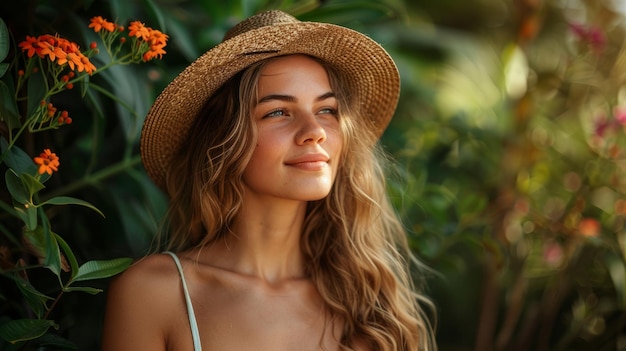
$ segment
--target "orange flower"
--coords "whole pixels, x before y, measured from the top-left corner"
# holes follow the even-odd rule
[[[132,21],[128,27],[129,31],[129,36],[133,37],[133,36],[141,39],[145,41],[148,41],[150,37],[150,28],[146,27],[144,24],[139,21]]]
[[[80,59],[84,67],[85,72],[86,72],[91,75],[96,69],[96,68],[85,55],[81,55]]]
[[[113,23],[108,21],[107,20],[100,16],[96,16],[92,18],[91,17],[91,22],[88,27],[93,28],[95,32],[99,32],[103,29],[109,32],[114,32],[117,26]]]
[[[48,56],[50,60],[54,62],[57,59],[65,59],[66,54],[60,47],[56,47],[46,42],[41,43],[41,41],[39,44],[41,48],[41,53],[42,57]]]
[[[579,223],[579,231],[583,236],[590,237],[597,237],[600,233],[601,226],[599,222],[595,219],[591,218],[583,218]]]
[[[45,34],[38,37],[36,45],[39,49],[36,52],[40,58],[45,58],[47,55],[50,60],[54,62],[58,58],[65,59],[66,53],[62,47],[67,46],[67,40],[50,35]]]
[[[36,53],[41,50],[39,46],[35,44],[39,43],[38,42],[38,38],[29,36],[28,37],[27,35],[25,40],[18,44],[19,47],[22,48],[22,51],[27,51],[27,56],[30,58]]]
[[[155,46],[151,46],[149,51],[148,51],[143,55],[143,59],[144,61],[148,61],[158,56],[160,60],[161,56],[166,53],[161,47]]]
[[[66,63],[69,65],[70,69],[75,70],[75,66],[79,72],[84,70],[84,67],[80,59],[80,56],[76,54],[72,53],[67,53],[65,57],[63,58],[59,58],[56,62],[60,65],[62,65]]]
[[[60,165],[59,160],[56,154],[51,152],[50,149],[45,149],[39,156],[34,158],[35,164],[39,165],[38,172],[40,174],[46,173],[50,175],[55,171],[58,171],[58,166]]]
[[[167,38],[168,40],[168,35],[167,35],[163,33],[158,30],[150,29],[150,36],[148,41],[149,41],[151,45],[157,46],[161,47],[161,48],[166,46]]]

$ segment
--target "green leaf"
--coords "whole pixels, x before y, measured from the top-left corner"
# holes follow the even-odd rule
[[[32,230],[25,230],[23,235],[25,242],[34,253],[36,255],[41,258],[43,258],[45,251],[45,240],[43,234],[43,228],[39,227]]]
[[[74,277],[73,281],[80,281],[106,278],[118,274],[126,269],[132,262],[132,258],[116,258],[118,259],[106,260],[98,260],[88,261],[79,268],[78,274]]]
[[[137,140],[141,130],[141,126],[143,122],[143,116],[145,116],[150,105],[147,89],[141,85],[142,81],[139,76],[136,69],[130,67],[117,65],[112,67],[101,73],[102,77],[108,82],[111,88],[107,89],[91,84],[92,87],[116,102],[115,105],[120,124],[128,142],[133,142]]]
[[[611,253],[605,257],[605,262],[611,277],[616,294],[617,301],[621,309],[624,309],[626,306],[626,265],[623,259],[617,255]]]
[[[66,292],[84,292],[93,295],[95,295],[100,293],[104,290],[90,287],[68,287],[64,289],[62,289]]]
[[[4,21],[0,18],[0,62],[4,61],[7,56],[9,51],[10,37],[8,29]]]
[[[40,206],[47,205],[78,205],[87,207],[97,212],[103,217],[105,217],[103,213],[97,208],[88,202],[76,198],[63,196],[59,196],[50,199],[38,205]]]
[[[32,206],[28,207],[24,206],[14,206],[15,213],[25,224],[28,230],[35,230],[37,226],[37,208]]]
[[[15,95],[13,90],[4,82],[0,80],[0,120],[5,121],[11,130],[17,128],[21,126],[20,118],[16,101],[14,98]],[[2,74],[0,77],[4,76]],[[4,154],[4,148],[3,151]]]
[[[59,247],[55,234],[50,231],[47,224],[43,226],[38,226],[33,230],[24,230],[24,238],[34,251],[37,256],[43,259],[44,265],[58,276],[61,270],[61,259]],[[48,223],[44,219],[43,223]]]
[[[52,298],[40,292],[27,280],[15,274],[14,279],[22,295],[32,310],[38,318],[41,318],[47,309],[46,302],[53,299]]]
[[[13,320],[0,325],[0,338],[13,344],[22,341],[32,340],[42,336],[47,332],[50,327],[58,328],[54,321],[50,320],[32,319],[21,319],[17,320]]]
[[[78,346],[72,342],[55,334],[49,333],[44,335],[35,342],[41,347],[45,347],[47,346],[46,350],[50,349],[59,350],[78,350]]]
[[[70,280],[74,278],[77,273],[79,268],[77,260],[73,252],[65,240],[56,233],[52,233],[55,237],[60,247],[63,251],[67,260],[69,261],[71,272],[71,276]]]
[[[21,204],[28,204],[31,198],[27,189],[21,178],[11,169],[8,169],[5,173],[5,181],[7,188],[13,199],[17,202]]]
[[[20,177],[23,183],[27,189],[29,193],[29,197],[32,198],[32,196],[41,190],[45,188],[45,187],[41,182],[41,181],[37,179],[33,176],[27,173],[23,173]]]
[[[41,217],[42,227],[41,225],[42,231],[43,239],[45,243],[45,247],[44,266],[48,268],[60,278],[60,273],[62,269],[62,263],[60,250],[59,245],[56,239],[56,236],[51,230],[48,219],[43,211],[40,207],[39,212]]]
[[[10,66],[8,63],[0,63],[0,78],[4,76],[4,75],[7,71]]]
[[[31,157],[18,147],[14,145],[9,149],[8,141],[2,137],[0,137],[0,146],[3,156],[6,152],[6,155],[3,161],[5,162],[8,167],[13,169],[15,173],[19,175],[24,173],[31,174],[35,174],[37,171],[37,167],[33,161]]]

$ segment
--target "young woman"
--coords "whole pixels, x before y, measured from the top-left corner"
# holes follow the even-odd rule
[[[428,301],[414,290],[409,271],[411,259],[403,229],[388,201],[385,190],[382,155],[375,143],[393,115],[399,94],[399,76],[392,59],[378,44],[360,33],[331,24],[301,22],[281,11],[268,11],[252,17],[235,26],[218,45],[189,66],[160,94],[146,119],[142,135],[142,158],[148,174],[170,197],[166,251],[140,260],[114,281],[109,289],[102,348],[107,351],[142,350],[433,350],[432,333],[419,303]]]

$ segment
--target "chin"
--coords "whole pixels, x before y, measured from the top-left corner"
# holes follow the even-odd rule
[[[325,191],[317,193],[313,193],[308,196],[306,196],[307,200],[305,201],[318,201],[324,199],[330,194],[330,190],[326,191]]]

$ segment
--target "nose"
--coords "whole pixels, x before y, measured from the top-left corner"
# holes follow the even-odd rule
[[[296,143],[299,145],[303,145],[309,143],[323,143],[326,139],[326,131],[320,123],[314,114],[307,113],[307,114],[301,116],[297,134],[296,135]]]

